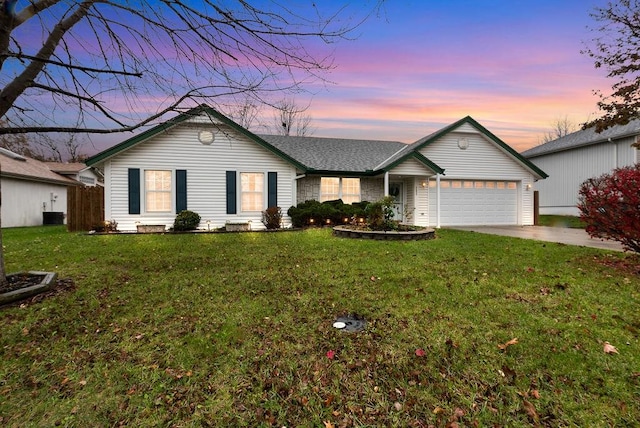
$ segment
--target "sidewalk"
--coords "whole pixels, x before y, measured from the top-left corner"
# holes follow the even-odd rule
[[[586,231],[579,229],[555,227],[537,226],[471,226],[467,227],[451,227],[451,229],[465,230],[480,233],[490,234],[552,242],[603,249],[614,251],[623,251],[622,245],[616,241],[604,240],[590,238]]]

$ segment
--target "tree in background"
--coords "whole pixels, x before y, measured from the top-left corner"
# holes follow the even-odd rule
[[[305,112],[309,109],[309,104],[305,107],[299,107],[293,99],[285,99],[275,105],[274,124],[273,131],[278,135],[284,135],[307,136],[312,135],[315,131],[312,125],[312,119],[310,115]]]
[[[300,90],[301,84],[322,78],[322,73],[333,67],[331,56],[321,53],[312,53],[313,42],[330,43],[348,36],[367,16],[361,5],[338,6],[313,1],[291,8],[276,1],[261,2],[257,7],[245,1],[234,2],[214,0],[157,2],[149,0],[84,0],[80,1],[34,0],[18,4],[18,0],[4,0],[0,5],[0,117],[7,125],[0,128],[0,135],[39,132],[107,133],[134,130],[161,120],[165,114],[226,96],[249,93],[259,100],[264,93]],[[6,283],[0,233],[0,286]],[[377,0],[372,3],[375,10],[382,0]]]
[[[557,139],[561,138],[578,130],[579,128],[575,123],[568,118],[568,116],[564,116],[566,117],[556,119],[552,122],[550,131],[544,134],[542,138],[541,145]]]
[[[586,230],[591,237],[610,239],[620,242],[626,250],[640,253],[640,164],[635,166],[615,169],[612,173],[589,179],[582,184],[579,190],[578,207],[581,213],[580,218],[587,224]]]
[[[607,76],[617,82],[612,85],[612,93],[606,97],[599,90],[594,93],[601,98],[597,105],[603,114],[600,118],[584,123],[583,128],[595,126],[596,131],[600,132],[615,125],[625,125],[631,120],[637,117],[640,111],[640,2],[636,0],[609,1],[605,7],[595,9],[591,16],[600,26],[591,29],[596,34],[582,53],[587,55],[594,60],[595,68],[604,68],[607,72]]]

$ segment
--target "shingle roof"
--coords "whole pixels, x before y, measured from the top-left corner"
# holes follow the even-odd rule
[[[45,162],[46,165],[53,171],[57,173],[64,174],[78,173],[88,168],[86,164],[78,162]]]
[[[595,127],[590,128],[572,133],[560,138],[527,150],[521,153],[522,156],[529,158],[572,149],[583,146],[606,142],[610,138],[613,140],[636,135],[640,135],[640,120],[637,119],[630,122],[626,125],[617,125],[604,131],[599,134],[595,132]]]
[[[391,141],[346,139],[336,138],[309,137],[270,135],[259,135],[262,139],[303,164],[310,169],[318,171],[351,172],[358,172],[363,173],[377,169],[381,163],[388,159],[400,150],[408,146],[401,142]]]
[[[67,185],[79,185],[80,183],[74,180],[69,179],[50,170],[48,166],[43,162],[16,154],[5,149],[0,149],[0,175],[7,177],[11,177],[36,181],[52,182],[53,183]]]

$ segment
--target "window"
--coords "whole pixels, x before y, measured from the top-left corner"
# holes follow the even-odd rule
[[[481,181],[477,181],[474,183],[475,187],[475,188],[479,189],[484,188],[484,182]]]
[[[172,212],[172,172],[167,170],[145,170],[145,210],[148,212]]]
[[[339,199],[342,199],[345,204],[350,204],[356,202],[360,202],[361,198],[360,189],[360,179],[358,178],[321,177],[320,196],[320,202]]]
[[[345,204],[351,204],[355,202],[360,202],[360,179],[356,178],[342,178],[342,191],[341,198]]]
[[[517,183],[513,182],[509,182],[507,185],[507,188],[513,190],[517,189]]]
[[[264,207],[264,173],[240,173],[241,189],[241,211],[262,211]]]

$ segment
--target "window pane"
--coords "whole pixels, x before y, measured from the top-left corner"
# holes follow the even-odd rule
[[[508,189],[515,189],[517,188],[517,184],[514,182],[509,182],[508,185]]]
[[[321,180],[320,198],[320,202],[331,200],[339,199],[339,187],[340,179],[337,177],[322,177]]]
[[[345,204],[350,204],[356,202],[360,202],[360,178],[342,178],[342,199]]]
[[[241,211],[262,211],[264,208],[264,173],[240,173],[241,189]]]
[[[165,170],[145,170],[145,210],[148,212],[172,212],[172,182],[172,172]]]

